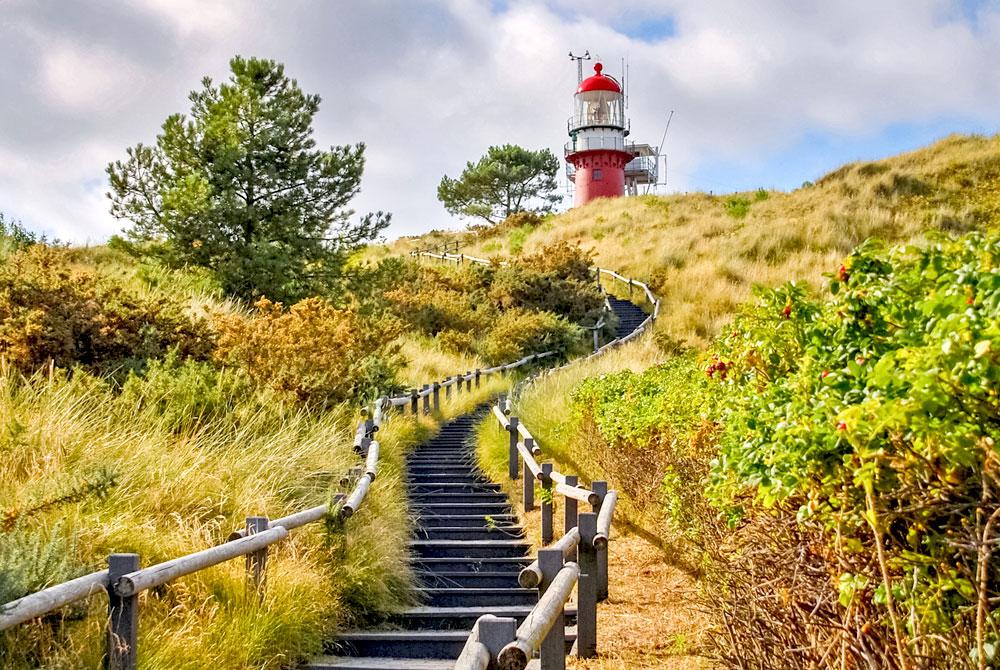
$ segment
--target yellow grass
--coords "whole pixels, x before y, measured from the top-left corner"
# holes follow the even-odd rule
[[[759,201],[755,193],[728,195],[693,194],[602,199],[547,220],[525,238],[520,253],[531,254],[549,244],[564,240],[594,250],[597,264],[650,283],[663,302],[663,316],[658,326],[691,343],[704,346],[730,319],[734,307],[746,299],[752,284],[776,285],[795,278],[819,286],[825,272],[835,272],[842,258],[857,244],[872,236],[896,243],[915,240],[931,229],[952,232],[1000,224],[1000,137],[952,136],[924,149],[872,163],[847,165],[816,184],[787,193],[772,191]],[[399,240],[388,249],[371,253],[404,252],[449,241],[461,240],[464,254],[511,256],[511,241],[505,236],[482,238],[472,233],[436,233]],[[737,219],[727,213],[726,201],[738,196],[749,201],[746,217]]]

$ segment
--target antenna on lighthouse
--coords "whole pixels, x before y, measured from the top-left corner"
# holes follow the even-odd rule
[[[663,150],[667,134],[674,114],[674,110],[670,110],[670,111],[666,125],[660,144],[657,148],[655,157],[656,165],[658,166],[660,157]],[[645,192],[647,194],[653,185],[648,183]],[[666,158],[664,155],[664,171],[666,174]],[[665,173],[663,185],[666,186],[666,175]]]
[[[582,62],[585,60],[590,60],[591,58],[588,50],[581,56],[577,56],[572,53],[572,51],[569,52],[569,59],[576,61],[578,73],[578,86],[583,80],[583,67]]]

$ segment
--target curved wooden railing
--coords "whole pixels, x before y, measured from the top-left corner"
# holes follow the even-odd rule
[[[594,481],[589,488],[578,485],[577,477],[558,473],[551,463],[538,463],[536,459],[543,451],[526,426],[510,413],[510,402],[502,396],[491,410],[499,426],[509,434],[508,473],[513,481],[523,468],[523,503],[525,512],[534,508],[534,483],[540,480],[543,492],[541,506],[541,541],[545,548],[539,550],[537,559],[521,570],[518,579],[521,587],[539,589],[539,601],[519,628],[514,619],[486,615],[478,620],[454,670],[486,670],[497,667],[507,670],[522,670],[538,652],[541,670],[565,668],[565,607],[575,586],[577,590],[577,627],[576,654],[583,658],[595,657],[597,648],[597,603],[608,596],[608,546],[618,493],[608,489],[606,482]],[[565,533],[559,540],[553,541],[553,496],[556,492],[564,497]],[[578,503],[590,504],[592,512],[579,513]]]
[[[286,539],[290,531],[332,515],[347,519],[361,506],[375,477],[379,458],[379,442],[373,438],[381,425],[390,399],[381,397],[357,428],[354,448],[365,460],[364,472],[357,477],[350,495],[336,494],[329,504],[317,506],[274,520],[261,516],[247,517],[245,528],[231,534],[223,544],[140,569],[140,557],[133,553],[110,554],[107,568],[45,589],[0,606],[0,631],[7,629],[102,592],[109,596],[106,667],[115,670],[130,670],[136,668],[139,608],[138,594],[176,579],[242,556],[247,557],[247,586],[259,598],[263,598],[268,547]],[[346,484],[361,469],[354,469],[342,483]]]

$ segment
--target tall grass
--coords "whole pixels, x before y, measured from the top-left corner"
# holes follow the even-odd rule
[[[315,414],[294,407],[261,390],[233,391],[228,405],[191,424],[177,424],[175,409],[199,404],[183,396],[191,375],[180,377],[181,389],[164,389],[160,383],[124,394],[86,373],[41,375],[26,379],[5,367],[0,373],[0,541],[19,539],[21,551],[0,554],[0,573],[24,576],[12,597],[103,567],[109,552],[138,552],[144,566],[220,543],[250,515],[263,514],[273,518],[328,501],[347,469],[358,462],[350,443],[357,415],[350,406]],[[141,596],[140,657],[145,668],[281,668],[319,652],[335,628],[359,624],[411,603],[412,583],[405,549],[410,528],[401,476],[404,451],[436,430],[438,418],[390,416],[378,435],[382,445],[380,473],[360,511],[342,527],[317,524],[295,531],[289,540],[274,547],[269,557],[267,594],[261,605],[245,595],[243,562],[236,560],[178,580]],[[4,668],[53,667],[99,667],[103,648],[104,597],[97,596],[80,606],[0,634],[0,653]],[[465,411],[502,387],[505,381],[496,378],[443,406],[441,419]],[[39,576],[23,569],[54,550],[67,552],[66,562]]]
[[[626,345],[617,348],[602,356],[582,361],[548,376],[538,378],[513,399],[512,412],[529,430],[542,450],[541,461],[553,461],[558,472],[579,476],[581,483],[586,484],[596,480],[608,480],[607,474],[601,466],[594,446],[576,431],[573,421],[572,393],[581,382],[590,377],[623,370],[642,371],[662,360],[663,353],[651,336],[644,336]],[[509,493],[520,500],[520,484],[507,482],[508,437],[496,430],[496,420],[488,415],[477,428],[477,447],[480,465],[488,476],[495,481],[506,482]],[[639,507],[622,495],[616,516],[635,527],[652,527],[660,512]],[[609,486],[616,488],[618,483],[610,479]]]

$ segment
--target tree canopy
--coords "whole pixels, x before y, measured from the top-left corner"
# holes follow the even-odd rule
[[[358,192],[364,165],[364,144],[333,146],[324,151],[315,148],[312,121],[319,108],[320,96],[305,94],[276,61],[236,56],[230,62],[231,78],[217,87],[206,76],[201,89],[190,93],[191,115],[173,114],[166,119],[154,145],[139,144],[127,150],[127,159],[109,164],[111,214],[134,223],[127,233],[142,253],[152,254],[172,265],[195,265],[213,270],[227,293],[249,301],[261,296],[287,302],[325,291],[340,274],[348,252],[373,238],[388,225],[390,215],[378,212],[352,220],[354,212],[346,207]]]
[[[516,212],[529,211],[540,213],[549,212],[562,197],[556,193],[557,185],[555,177],[560,163],[549,149],[534,151],[510,144],[489,147],[487,153],[476,162],[468,162],[460,177],[456,180],[444,175],[438,187],[438,198],[449,212],[456,215],[482,219],[491,224],[497,224]]]

